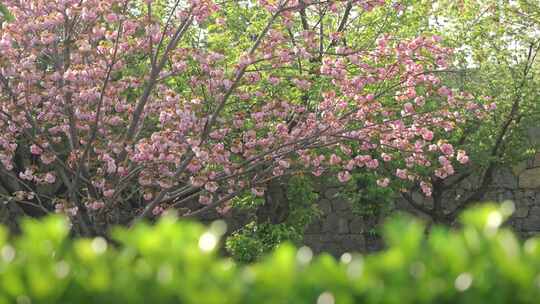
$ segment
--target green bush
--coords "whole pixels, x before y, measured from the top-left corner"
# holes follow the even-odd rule
[[[227,238],[225,242],[225,247],[228,253],[233,257],[236,262],[246,263],[255,261],[259,259],[266,253],[268,253],[275,249],[282,243],[287,242],[294,244],[299,244],[302,240],[302,230],[296,230],[294,226],[288,225],[286,223],[276,224],[251,222]]]
[[[320,303],[536,303],[540,297],[540,244],[537,238],[521,243],[510,230],[499,228],[511,211],[511,204],[485,206],[467,211],[462,217],[463,227],[457,230],[434,226],[425,237],[425,226],[418,221],[402,216],[395,218],[386,225],[384,232],[388,246],[385,251],[366,256],[345,254],[338,261],[326,254],[313,258],[310,250],[304,247],[297,250],[290,245],[281,246],[260,262],[241,266],[216,254],[219,238],[224,232],[223,224],[218,222],[206,229],[198,224],[178,221],[171,217],[165,217],[154,226],[141,224],[130,229],[120,228],[113,232],[114,244],[101,239],[69,239],[67,222],[61,217],[50,217],[42,221],[28,220],[23,224],[23,236],[9,238],[5,230],[0,230],[0,303]]]
[[[321,213],[316,204],[318,196],[313,186],[313,180],[305,176],[296,175],[288,179],[287,190],[286,194],[288,207],[288,213],[284,222],[277,224],[257,220],[249,223],[233,233],[225,241],[225,246],[227,253],[233,257],[236,262],[249,263],[260,259],[263,255],[267,254],[284,242],[289,242],[293,244],[300,244],[303,238],[303,234],[309,224],[315,219],[319,217]],[[264,200],[250,193],[234,200],[235,206],[247,210],[254,209],[258,206],[264,204]]]

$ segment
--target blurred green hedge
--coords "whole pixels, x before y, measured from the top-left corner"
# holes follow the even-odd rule
[[[284,245],[260,262],[248,265],[237,265],[229,259],[217,256],[216,248],[225,226],[219,221],[207,228],[198,224],[179,221],[167,216],[153,226],[142,224],[130,229],[117,229],[112,236],[119,242],[113,245],[101,238],[91,239],[69,239],[67,222],[62,217],[50,217],[42,221],[28,220],[23,224],[23,236],[10,238],[4,229],[0,229],[0,303],[315,303],[319,304],[350,303],[538,303],[540,299],[540,246],[537,238],[521,243],[511,231],[499,228],[513,209],[511,204],[485,205],[466,212],[462,217],[463,227],[456,231],[441,227],[432,227],[427,238],[424,226],[418,221],[404,216],[396,217],[384,227],[388,250],[365,256],[345,253],[339,261],[326,254],[314,257],[307,247],[296,249],[289,245]]]

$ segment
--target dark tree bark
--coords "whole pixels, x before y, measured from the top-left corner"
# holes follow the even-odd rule
[[[265,200],[264,205],[260,206],[257,210],[256,214],[259,222],[268,222],[273,224],[277,224],[282,223],[287,220],[289,213],[290,208],[288,199],[286,194],[287,192],[287,178],[281,178],[279,179],[275,179],[271,181],[265,193]]]

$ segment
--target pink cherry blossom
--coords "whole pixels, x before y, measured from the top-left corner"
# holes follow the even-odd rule
[[[207,205],[211,203],[212,199],[212,197],[208,195],[200,195],[199,198],[199,203],[204,204],[202,205]]]
[[[210,192],[216,192],[219,186],[216,182],[209,182],[205,184],[205,189],[209,191]]]
[[[344,183],[350,180],[352,177],[349,171],[342,171],[338,173],[338,180],[343,183]]]
[[[388,162],[392,160],[392,156],[386,153],[382,153],[381,156],[384,162]]]
[[[164,212],[164,208],[161,206],[156,206],[156,207],[152,209],[152,213],[154,216],[158,216],[162,214]]]
[[[337,165],[341,163],[341,158],[335,154],[332,154],[330,157],[330,164],[333,165]]]
[[[43,152],[43,150],[38,146],[34,144],[30,146],[30,152],[35,155],[41,155]]]
[[[86,204],[87,208],[94,211],[98,210],[104,207],[106,205],[101,201],[95,201],[87,203]]]
[[[452,145],[448,143],[443,143],[445,144],[440,145],[440,148],[441,152],[448,156],[452,156],[454,153],[454,149]]]
[[[390,179],[388,178],[384,178],[382,179],[378,179],[376,182],[378,186],[383,187],[387,187],[389,185],[390,181]]]
[[[56,179],[55,174],[50,172],[46,173],[44,177],[44,181],[49,184],[51,184],[55,183]]]
[[[379,165],[379,163],[377,159],[372,159],[366,163],[366,167],[372,169],[374,169],[378,167]]]
[[[108,189],[104,191],[103,192],[104,197],[109,198],[113,196],[115,191],[113,190],[115,189]]]
[[[407,169],[396,169],[396,173],[395,174],[398,178],[403,179],[407,179]]]
[[[462,164],[467,164],[469,162],[469,158],[466,154],[466,152],[462,150],[458,150],[456,159]]]
[[[432,188],[430,184],[423,181],[419,183],[421,184],[420,185],[421,189],[424,194],[424,195],[428,196],[428,197],[432,195]]]
[[[432,131],[425,129],[423,129],[421,134],[423,139],[427,141],[429,141],[433,140],[434,136],[434,133]]]
[[[20,173],[19,176],[21,179],[31,181],[34,179],[34,171],[28,168],[25,171]]]

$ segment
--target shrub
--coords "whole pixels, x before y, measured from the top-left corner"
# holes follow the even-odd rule
[[[68,238],[67,220],[56,216],[41,221],[27,220],[23,223],[23,235],[10,238],[3,229],[0,234],[0,303],[184,303],[535,303],[539,296],[540,247],[538,238],[521,243],[510,230],[498,229],[510,212],[511,204],[482,206],[468,211],[462,216],[463,227],[457,230],[435,226],[425,238],[425,226],[420,222],[405,216],[396,217],[386,225],[384,231],[388,248],[381,252],[365,256],[345,253],[338,262],[326,253],[314,258],[307,246],[297,250],[291,245],[282,246],[258,263],[241,265],[216,255],[219,236],[225,231],[220,221],[206,229],[199,224],[179,221],[170,216],[162,218],[157,225],[138,224],[130,230],[123,228],[113,232],[114,243],[102,239]]]
[[[321,215],[321,211],[317,207],[315,201],[319,198],[313,186],[313,180],[304,176],[293,176],[287,180],[285,203],[286,214],[280,223],[271,222],[271,219],[256,216],[257,220],[249,223],[229,236],[225,242],[225,247],[228,253],[238,262],[253,262],[274,249],[282,243],[286,241],[296,244],[300,244],[303,238],[303,234],[309,224]],[[265,202],[253,195],[248,197],[242,197],[237,200],[236,207],[240,207],[246,210],[254,210],[258,204]],[[278,210],[271,210],[271,216],[275,216],[282,212]]]

